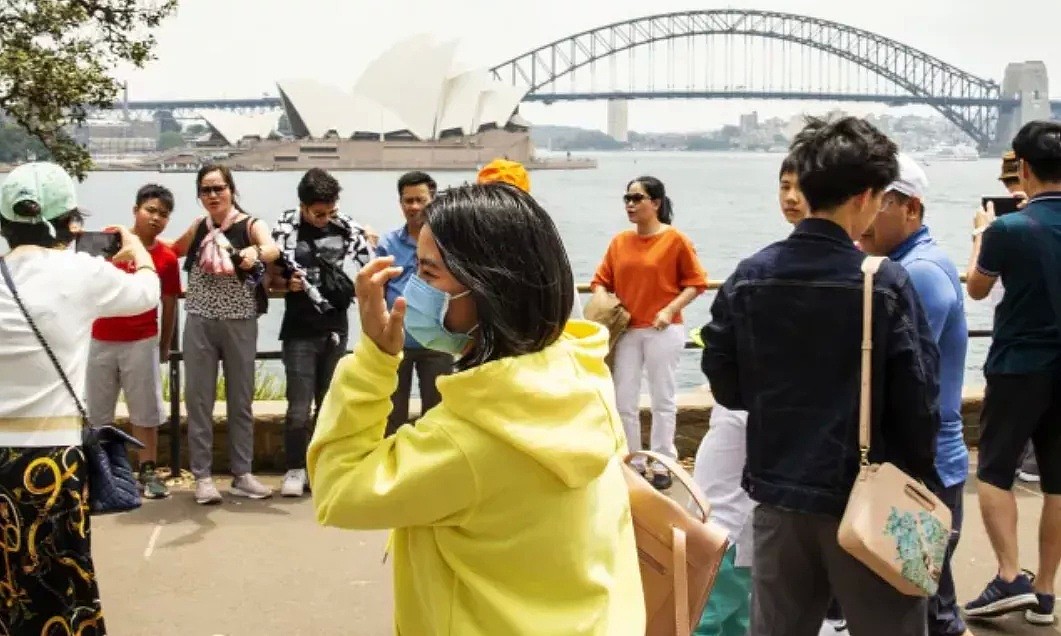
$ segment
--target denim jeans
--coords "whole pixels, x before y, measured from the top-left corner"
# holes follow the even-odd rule
[[[961,616],[957,601],[952,569],[952,559],[960,539],[963,520],[963,493],[965,481],[935,493],[952,512],[952,528],[937,592],[928,602],[928,614],[929,636],[959,636],[966,631],[966,626]]]
[[[338,361],[346,352],[347,339],[343,335],[335,342],[330,334],[325,336],[284,340],[282,344],[282,357],[285,368],[287,408],[285,423],[285,458],[287,470],[305,469],[308,441],[320,407],[331,381]]]

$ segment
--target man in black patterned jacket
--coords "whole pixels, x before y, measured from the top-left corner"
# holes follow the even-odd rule
[[[342,269],[348,259],[363,267],[371,257],[375,235],[337,210],[341,186],[334,177],[322,169],[314,168],[306,172],[298,186],[299,208],[285,211],[275,226],[273,237],[281,251],[281,257],[272,269],[270,288],[286,290],[284,315],[279,335],[286,377],[285,453],[287,469],[281,488],[281,496],[296,497],[303,495],[308,486],[305,465],[306,450],[312,427],[338,361],[347,349],[348,317],[347,311],[353,301],[353,282]]]

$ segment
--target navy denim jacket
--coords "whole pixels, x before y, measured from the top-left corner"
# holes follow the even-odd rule
[[[863,275],[860,269],[864,256],[839,225],[817,217],[802,221],[788,238],[769,246],[741,262],[718,293],[711,308],[712,320],[702,331],[705,347],[702,363],[716,401],[726,407],[748,411],[747,458],[742,485],[755,501],[801,512],[842,515],[859,468],[858,426]],[[939,484],[934,459],[939,420],[938,350],[909,277],[899,264],[885,260],[874,280],[871,462],[890,462],[935,489]]]

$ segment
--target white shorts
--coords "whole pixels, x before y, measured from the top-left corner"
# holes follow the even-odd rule
[[[139,427],[159,427],[163,420],[163,405],[158,336],[130,342],[113,342],[91,339],[86,378],[87,408],[90,423],[95,427],[114,423],[115,409],[120,389],[124,395],[131,423]]]

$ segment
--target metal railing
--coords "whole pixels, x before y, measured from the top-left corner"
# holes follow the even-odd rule
[[[180,312],[177,311],[174,320],[174,330],[170,353],[167,360],[169,368],[169,384],[170,420],[169,424],[170,440],[170,459],[171,475],[176,476],[180,473],[180,425],[181,415],[180,411],[181,399],[180,393],[181,379],[180,362],[184,360],[183,352],[179,350],[180,336]],[[255,360],[280,360],[283,352],[276,350],[256,351]],[[967,332],[970,338],[992,337],[991,329],[971,329]],[[708,291],[717,291],[724,282],[719,280],[708,280]],[[583,294],[591,292],[590,285],[585,283],[576,285],[577,292]],[[285,296],[284,291],[270,291],[268,295],[270,299],[279,299]],[[700,348],[693,342],[686,339],[684,349]],[[965,281],[964,273],[960,280]],[[183,292],[179,297],[184,298]]]

